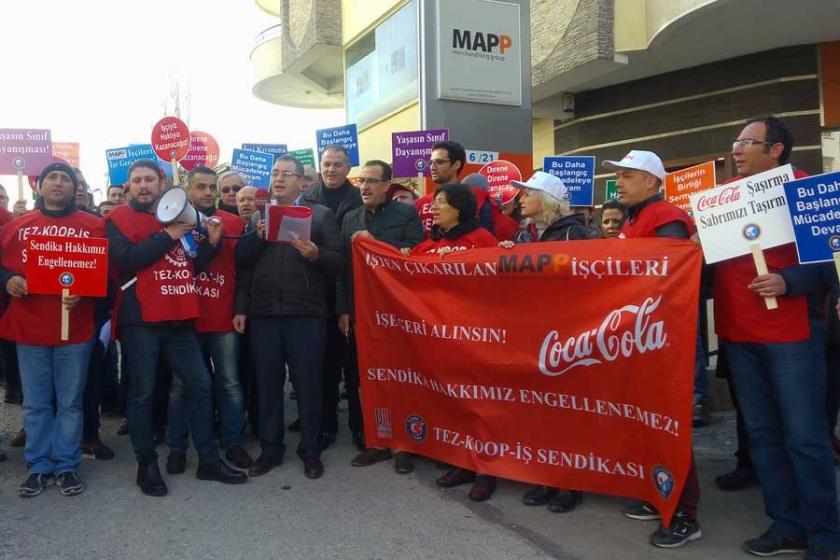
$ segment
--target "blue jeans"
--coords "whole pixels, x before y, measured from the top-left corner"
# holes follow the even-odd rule
[[[296,452],[301,459],[319,458],[321,452],[320,443],[322,412],[322,376],[327,327],[325,318],[304,316],[262,317],[249,317],[249,335],[257,377],[259,406],[259,437],[264,454],[275,457],[282,457],[285,451],[284,389],[287,364],[297,398],[301,429],[301,438]]]
[[[213,385],[216,405],[221,413],[222,441],[224,449],[243,444],[244,402],[238,367],[239,355],[239,341],[236,332],[226,333],[199,333],[198,338],[205,356],[211,362]],[[173,379],[169,403],[169,446],[171,450],[186,452],[188,445],[188,404],[183,395],[182,384]]]
[[[17,344],[17,353],[24,396],[24,401],[22,409],[24,426],[27,435],[24,455],[31,474],[59,474],[78,471],[82,459],[81,446],[83,423],[83,398],[92,341],[59,346],[37,346]]]
[[[746,426],[754,468],[761,484],[766,513],[772,520],[770,531],[791,539],[807,539],[809,545],[831,550],[840,549],[840,528],[834,467],[825,414],[826,384],[823,326],[813,321],[811,339],[802,342],[770,344],[744,343],[726,343],[725,348]]]
[[[210,464],[219,460],[213,433],[211,391],[211,384],[196,335],[192,329],[187,327],[161,326],[121,326],[122,346],[130,379],[128,386],[128,419],[131,441],[138,461],[157,460],[154,441],[154,424],[152,414],[152,404],[157,376],[158,356],[162,356],[173,373],[182,379],[185,397],[192,403],[189,426],[200,464]]]

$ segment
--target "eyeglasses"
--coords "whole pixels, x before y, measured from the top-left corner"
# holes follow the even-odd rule
[[[451,163],[451,160],[445,159],[433,159],[428,162],[430,166],[434,166],[438,167],[443,165],[447,163]]]
[[[221,188],[221,192],[224,194],[227,194],[231,192],[231,189],[234,193],[238,193],[243,187],[243,185],[234,185],[230,186],[226,186]]]
[[[292,177],[301,177],[301,175],[295,173],[290,171],[280,171],[276,172],[272,172],[272,177],[282,177],[285,179]]]
[[[360,185],[371,184],[375,185],[376,184],[385,183],[389,181],[385,179],[367,178],[362,177],[357,179],[356,183]]]
[[[737,139],[732,143],[733,149],[741,147],[746,147],[751,146],[757,144],[768,145],[772,145],[776,142],[772,142],[750,138],[745,138],[743,139]]]

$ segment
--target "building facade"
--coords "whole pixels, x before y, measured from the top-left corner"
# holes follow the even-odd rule
[[[534,169],[541,168],[544,155],[593,155],[600,159],[617,159],[634,147],[658,152],[670,170],[715,159],[720,179],[732,175],[730,145],[747,118],[773,113],[789,121],[797,141],[791,162],[812,174],[838,168],[840,164],[840,52],[840,2],[831,0],[624,0],[508,0],[518,2],[529,22],[529,98],[522,107],[530,111],[530,135]],[[360,148],[365,157],[390,158],[391,132],[423,128],[422,89],[431,78],[423,64],[425,37],[418,23],[435,0],[255,0],[260,8],[278,17],[279,24],[263,33],[251,54],[255,95],[273,103],[302,107],[345,107],[349,121],[359,124]],[[595,202],[603,201],[606,173],[598,173]],[[498,105],[499,119],[506,109]]]

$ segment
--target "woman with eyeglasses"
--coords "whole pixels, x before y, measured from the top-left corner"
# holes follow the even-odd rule
[[[442,186],[437,189],[431,208],[433,223],[430,238],[417,245],[412,249],[400,249],[404,255],[438,255],[442,258],[447,254],[456,251],[460,252],[479,248],[496,247],[498,242],[495,236],[481,226],[477,217],[477,199],[472,187],[464,184],[456,183]],[[496,487],[495,477],[478,473],[458,467],[454,467],[436,480],[437,485],[443,487],[452,487],[470,482],[474,482],[468,496],[471,501],[485,501],[491,497]]]

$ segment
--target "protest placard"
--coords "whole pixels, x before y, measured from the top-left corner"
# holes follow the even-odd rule
[[[339,127],[317,130],[316,133],[316,144],[318,151],[318,155],[319,161],[325,148],[330,145],[338,145],[343,147],[348,152],[351,167],[360,165],[358,142],[357,128],[355,124],[349,124]]]
[[[271,174],[275,156],[272,154],[248,150],[234,149],[231,164],[231,170],[236,172],[244,177],[248,185],[263,189],[270,189]]]
[[[181,166],[190,171],[199,165],[211,168],[217,164],[220,155],[218,143],[213,136],[206,132],[200,131],[190,131],[190,149],[181,161]]]
[[[487,178],[489,194],[494,194],[501,191],[506,187],[510,186],[512,181],[522,181],[522,175],[518,167],[509,161],[501,160],[497,160],[486,164],[478,172]]]
[[[245,150],[257,151],[272,154],[276,156],[285,155],[288,153],[288,148],[286,144],[275,144],[253,143],[242,143],[241,148]]]
[[[665,194],[666,200],[691,214],[690,195],[694,193],[713,188],[717,185],[714,160],[705,163],[690,167],[671,173],[666,174],[665,183]]]
[[[803,178],[786,183],[784,186],[798,253],[799,262],[803,264],[829,261],[833,260],[840,278],[840,171]]]
[[[67,162],[72,167],[80,167],[80,144],[77,142],[64,142],[52,141],[52,154],[57,157]]]
[[[594,178],[595,156],[549,156],[544,158],[544,171],[553,174],[561,179],[569,192],[571,206],[580,206],[589,207],[594,204]]]
[[[751,244],[758,243],[762,250],[793,242],[794,237],[783,184],[794,179],[792,166],[786,165],[711,189],[690,195],[690,203],[708,264],[752,253]]]
[[[392,133],[392,158],[393,176],[401,178],[423,176],[429,176],[429,162],[434,144],[448,140],[448,129],[435,129],[433,130],[426,130]]]
[[[75,238],[35,235],[28,239],[26,270],[27,289],[29,293],[50,295],[103,297],[107,295],[108,265],[108,240],[97,238]],[[69,340],[69,311],[62,305],[61,326],[61,340]]]
[[[620,199],[617,189],[617,180],[607,180],[605,183],[605,201],[617,199],[621,200]]]
[[[151,144],[155,153],[160,159],[170,162],[174,184],[179,184],[178,162],[184,158],[189,151],[191,143],[190,133],[186,124],[177,117],[167,116],[157,122],[152,129]]]
[[[110,149],[105,152],[108,166],[109,180],[111,185],[124,185],[128,180],[128,175],[129,169],[134,162],[143,159],[147,160],[158,161],[151,144],[137,144],[123,147]]]
[[[44,168],[52,162],[52,148],[51,131],[44,129],[0,129],[0,174],[17,175],[18,183],[18,199],[24,199],[24,175],[33,175],[38,176]]]
[[[713,189],[698,192],[690,195],[691,207],[706,260],[710,264],[752,253],[758,275],[767,274],[767,267],[764,259],[763,250],[793,242],[794,236],[783,184],[794,179],[792,166],[788,164],[765,172],[749,176]],[[778,308],[775,297],[766,297],[765,301],[768,309]]]
[[[296,158],[302,165],[307,166],[314,168],[316,167],[315,162],[314,151],[310,148],[294,150],[288,151],[288,155]]]

